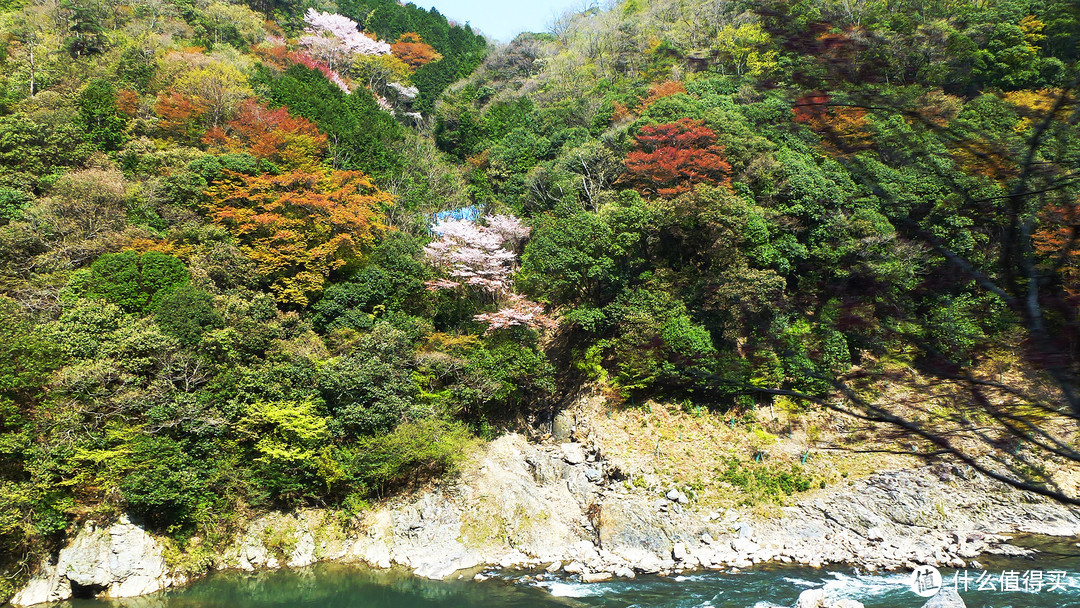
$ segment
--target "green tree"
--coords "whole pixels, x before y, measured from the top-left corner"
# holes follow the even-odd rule
[[[212,296],[186,283],[180,283],[156,292],[151,305],[156,323],[169,335],[177,339],[183,346],[195,346],[206,331],[224,327],[223,319],[214,307]]]
[[[99,257],[90,267],[87,295],[114,303],[129,312],[140,312],[147,308],[155,294],[164,289],[187,282],[190,278],[187,270],[181,261],[172,256],[156,252],[149,252],[140,255],[132,250],[116,254],[106,254]]]
[[[116,103],[116,91],[111,83],[102,79],[94,79],[81,92],[79,98],[79,108],[81,121],[89,139],[103,150],[114,150],[122,143],[124,135],[125,120],[118,115]]]
[[[405,333],[383,321],[360,338],[345,355],[330,361],[319,369],[316,381],[333,419],[329,426],[337,435],[349,439],[361,436],[388,432],[403,421],[423,418],[428,413],[418,401],[418,388],[413,378],[416,365],[411,346]]]

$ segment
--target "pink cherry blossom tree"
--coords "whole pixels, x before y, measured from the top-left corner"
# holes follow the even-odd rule
[[[427,289],[433,291],[448,289],[473,288],[493,297],[500,308],[495,312],[476,315],[475,319],[489,324],[486,333],[516,325],[524,325],[538,330],[551,326],[553,322],[545,314],[541,305],[513,292],[511,284],[511,276],[517,267],[518,260],[517,249],[531,230],[517,218],[510,215],[488,215],[483,218],[483,224],[468,220],[440,220],[432,229],[439,237],[425,248],[425,254],[430,262],[451,277],[426,282]]]
[[[317,60],[305,52],[296,52],[290,53],[289,57],[297,63],[306,67],[320,71],[325,77],[340,88],[344,93],[349,94],[351,91],[348,85],[340,74],[325,64]]]

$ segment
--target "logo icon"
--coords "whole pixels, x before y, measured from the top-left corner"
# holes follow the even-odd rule
[[[918,567],[913,571],[910,586],[911,591],[921,597],[929,598],[933,596],[938,592],[942,585],[942,578],[938,569],[932,566],[926,565]]]

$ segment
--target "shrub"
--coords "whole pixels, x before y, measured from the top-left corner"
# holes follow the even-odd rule
[[[92,264],[88,295],[106,300],[119,306],[127,312],[140,312],[147,308],[155,294],[164,289],[188,282],[190,277],[182,261],[172,256],[156,252],[148,252],[140,255],[132,250],[120,253],[102,255]]]
[[[355,481],[381,492],[393,486],[405,485],[454,471],[473,445],[474,440],[464,423],[427,419],[403,424],[388,434],[371,437],[360,441],[352,448],[353,452],[346,467]]]
[[[804,474],[802,467],[796,464],[785,467],[778,465],[744,463],[732,457],[726,460],[722,468],[717,471],[719,479],[741,489],[748,495],[743,501],[748,503],[760,500],[777,501],[792,494],[810,489],[813,480]]]

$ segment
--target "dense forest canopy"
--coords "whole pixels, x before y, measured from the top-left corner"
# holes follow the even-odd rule
[[[1066,0],[977,2],[632,0],[555,19],[548,33],[524,34],[501,48],[435,12],[386,0],[292,1],[172,0],[19,0],[0,3],[0,557],[4,572],[23,572],[85,519],[127,513],[182,544],[190,537],[223,540],[245,512],[316,505],[354,514],[385,493],[451,469],[467,445],[510,424],[538,423],[585,384],[626,408],[652,397],[730,412],[784,399],[806,408],[835,401],[908,429],[918,451],[950,451],[923,430],[960,434],[976,423],[1004,475],[1049,488],[1042,463],[1075,457],[1075,394],[1079,268],[1077,260],[1079,6]],[[887,387],[916,377],[965,382],[969,391],[931,392],[913,418],[873,408]]]

